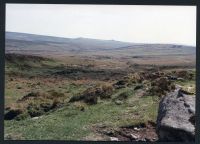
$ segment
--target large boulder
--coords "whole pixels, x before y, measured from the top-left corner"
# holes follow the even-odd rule
[[[159,107],[158,115],[157,120],[157,131],[159,138],[160,141],[194,141],[195,139],[195,96],[193,95],[188,95],[183,92],[180,88],[179,88],[174,91],[166,95],[161,101]]]

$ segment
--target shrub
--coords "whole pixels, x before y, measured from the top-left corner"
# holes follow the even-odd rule
[[[56,90],[52,90],[45,93],[37,92],[33,92],[29,93],[17,101],[16,105],[14,105],[14,108],[10,108],[5,111],[9,111],[5,113],[5,119],[6,119],[10,120],[15,118],[16,117],[18,118],[16,119],[19,120],[26,118],[28,114],[29,115],[32,117],[43,115],[44,113],[49,111],[62,105],[64,100],[64,96],[65,96],[63,93],[55,91]],[[21,116],[17,117],[18,115],[19,115]]]
[[[159,78],[151,82],[151,86],[149,90],[148,91],[150,95],[154,95],[161,96],[167,94],[165,93],[175,89],[175,85],[171,83],[171,80],[170,82],[167,78],[163,77],[160,77],[162,78]]]
[[[52,99],[53,98],[64,97],[65,96],[64,93],[58,92],[54,90],[52,90],[48,91],[48,92]]]
[[[130,91],[126,91],[121,93],[114,99],[117,100],[122,100],[120,101],[127,99],[132,93]]]
[[[16,118],[14,119],[18,121],[23,120],[27,118],[31,116],[26,112],[25,112],[21,114],[16,117]]]
[[[25,100],[36,98],[41,97],[41,93],[37,92],[33,92],[29,93],[21,98],[21,99],[18,100],[18,102],[27,101]]]
[[[43,114],[44,114],[44,112],[42,108],[38,105],[33,103],[32,103],[28,105],[27,109],[30,116],[33,117],[39,116]]]
[[[63,101],[62,101],[59,99],[54,99],[52,105],[52,109],[59,107],[61,107],[63,105]]]
[[[114,89],[112,85],[103,85],[101,89],[100,96],[101,99],[104,99],[111,98],[111,96],[113,92]]]
[[[41,103],[39,107],[45,112],[47,112],[52,109],[52,104],[47,102],[42,102],[44,103]]]
[[[86,97],[85,95],[84,101],[89,104],[97,104],[97,101],[98,99],[96,95],[87,95]]]
[[[70,102],[72,102],[84,100],[85,96],[83,95],[76,95],[72,97],[69,101]]]

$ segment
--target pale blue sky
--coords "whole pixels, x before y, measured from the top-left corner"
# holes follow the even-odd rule
[[[24,4],[6,4],[6,31],[20,32],[36,34],[55,36],[73,38],[82,37],[100,39],[112,39],[122,41],[141,43],[170,43],[190,45],[196,46],[196,6],[145,6],[123,5],[68,5]]]

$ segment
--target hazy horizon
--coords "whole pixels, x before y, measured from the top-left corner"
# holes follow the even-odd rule
[[[23,4],[6,4],[6,32],[16,32],[40,35],[69,38],[85,38],[107,40],[113,40],[125,42],[138,43],[170,44],[174,44],[196,46],[196,6],[150,6],[118,5],[69,5]]]
[[[103,40],[108,41],[115,41],[128,43],[143,44],[169,44],[180,45],[189,46],[196,47],[193,45],[182,44],[176,43],[141,43],[133,42],[123,41],[112,39],[99,39],[95,38],[83,37],[79,36],[81,37],[68,38],[70,37],[63,37],[57,36],[47,35],[37,34],[31,33],[17,32],[11,31],[7,31],[5,32],[16,33],[29,34],[33,35],[44,36],[52,37],[63,38],[76,39],[81,38],[86,39],[101,40],[105,41]]]

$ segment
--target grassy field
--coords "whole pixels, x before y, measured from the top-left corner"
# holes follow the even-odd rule
[[[177,84],[181,86],[187,91],[195,94],[195,70],[187,67],[183,69],[183,66],[177,67],[168,67],[160,69],[156,66],[149,65],[149,69],[146,71],[147,66],[133,65],[124,60],[120,61],[109,59],[101,59],[81,57],[69,57],[58,59],[47,58],[35,56],[9,54],[6,56],[5,104],[5,114],[9,115],[9,120],[4,120],[5,135],[5,139],[9,139],[16,140],[20,139],[24,140],[110,140],[110,137],[118,135],[122,128],[129,130],[145,124],[144,130],[148,131],[148,124],[156,124],[157,112],[160,98],[173,89],[174,85]],[[164,77],[174,75],[181,78],[180,80],[169,80]],[[121,134],[119,138],[121,141],[128,137]],[[155,134],[155,127],[150,131]]]

